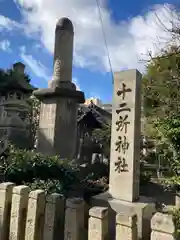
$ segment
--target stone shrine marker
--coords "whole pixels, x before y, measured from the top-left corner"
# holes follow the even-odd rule
[[[127,218],[133,214],[137,214],[138,235],[138,239],[144,240],[147,239],[151,232],[150,225],[150,221],[152,216],[155,211],[155,206],[152,200],[143,196],[139,196],[140,161],[140,141],[141,119],[141,74],[136,70],[129,70],[125,71],[114,73],[114,89],[112,111],[111,147],[110,164],[109,187],[109,191],[95,196],[92,199],[92,205],[97,206],[109,207],[109,232],[112,240],[115,239],[114,219],[117,214],[120,214]]]
[[[70,160],[74,157],[77,138],[77,103],[84,103],[84,93],[76,90],[76,86],[72,82],[72,71],[73,49],[73,45],[74,31],[72,22],[67,18],[61,18],[57,23],[55,33],[54,67],[53,79],[49,83],[47,89],[39,89],[34,91],[34,95],[41,100],[40,119],[38,139],[37,150],[45,155],[60,155],[61,158]]]
[[[121,200],[132,202],[139,199],[139,176],[140,148],[140,127],[141,105],[141,93],[140,89],[141,83],[141,74],[136,70],[131,70],[129,71],[124,71],[115,73],[114,78],[114,93],[113,100],[112,121],[111,140],[110,173],[109,192],[113,198]]]

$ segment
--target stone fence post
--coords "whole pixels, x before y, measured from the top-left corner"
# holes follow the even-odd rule
[[[28,203],[29,191],[29,187],[25,186],[21,185],[23,186],[18,186],[13,188],[12,203],[11,208],[10,227],[9,240],[20,240],[24,239],[25,235],[25,227],[27,212]]]
[[[151,240],[172,240],[176,239],[174,237],[175,228],[173,220],[172,215],[160,213],[157,213],[152,217],[151,222],[151,230],[152,228],[151,236]]]
[[[120,239],[126,240],[124,239],[134,240],[138,240],[137,227],[137,215],[135,214],[127,215],[117,214],[116,219],[116,240],[122,240]]]
[[[7,240],[8,240],[9,236],[9,232],[10,218],[10,214],[12,198],[12,191],[15,184],[7,182],[5,183],[0,184],[0,239]]]
[[[25,240],[43,240],[43,236],[44,220],[45,201],[45,192],[42,190],[34,190],[36,191],[31,191],[29,195],[28,207],[26,225],[25,236]]]
[[[77,198],[66,199],[65,223],[64,235],[64,239],[66,240],[70,240],[68,239],[75,240],[79,240],[84,239],[85,230],[84,225],[84,202],[82,199],[78,198]]]
[[[108,237],[108,208],[100,207],[94,207],[89,210],[89,223],[88,236],[88,240],[106,240]]]
[[[176,208],[180,208],[180,193],[178,193],[180,192],[176,193],[175,200],[175,204]]]
[[[65,207],[65,199],[63,195],[58,194],[54,193],[55,194],[48,195],[46,198],[45,216],[44,231],[44,236],[43,240],[51,240],[64,239],[64,221],[65,213],[64,215]]]

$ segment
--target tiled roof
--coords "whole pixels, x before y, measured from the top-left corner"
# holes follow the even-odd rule
[[[94,104],[86,105],[81,104],[79,107],[78,112],[78,123],[82,121],[88,114],[91,114],[98,123],[102,126],[111,124],[111,116],[113,116],[109,112]]]

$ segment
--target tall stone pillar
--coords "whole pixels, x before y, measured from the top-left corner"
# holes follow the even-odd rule
[[[76,86],[72,82],[72,71],[73,49],[73,40],[74,34],[73,25],[71,21],[67,18],[61,18],[56,25],[55,36],[54,63],[54,72],[52,80],[49,83],[47,89],[39,89],[34,91],[34,95],[41,100],[40,120],[39,129],[37,151],[38,151],[46,155],[59,155],[63,159],[72,159],[75,153],[77,130],[77,103],[84,103],[84,93],[76,90]]]
[[[137,215],[138,239],[144,240],[149,239],[151,229],[150,226],[150,221],[152,216],[155,211],[155,206],[153,200],[139,195],[140,162],[140,137],[141,115],[141,84],[142,74],[135,69],[129,70],[114,73],[114,89],[113,93],[112,116],[111,139],[111,152],[110,161],[109,184],[109,191],[93,197],[92,204],[110,208],[108,212],[110,218],[109,223],[109,231],[111,235],[111,239],[114,240],[113,236],[115,232],[114,225],[115,214],[119,214],[124,215],[125,220],[128,216]]]

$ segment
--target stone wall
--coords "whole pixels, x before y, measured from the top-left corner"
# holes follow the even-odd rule
[[[63,196],[59,194],[46,195],[43,190],[38,190],[32,191],[26,186],[16,186],[12,183],[2,183],[0,186],[0,239],[7,240],[56,240],[60,239],[69,240],[108,240],[112,239],[108,234],[108,208],[104,207],[93,207],[89,209],[89,207],[82,199],[74,198],[65,200]],[[153,217],[151,223],[152,231],[151,236],[151,240],[169,240],[174,239],[173,234],[175,230],[171,215],[164,215],[160,213],[156,213]],[[116,240],[138,240],[137,235],[137,216],[133,214],[126,216],[117,213],[116,220]]]

